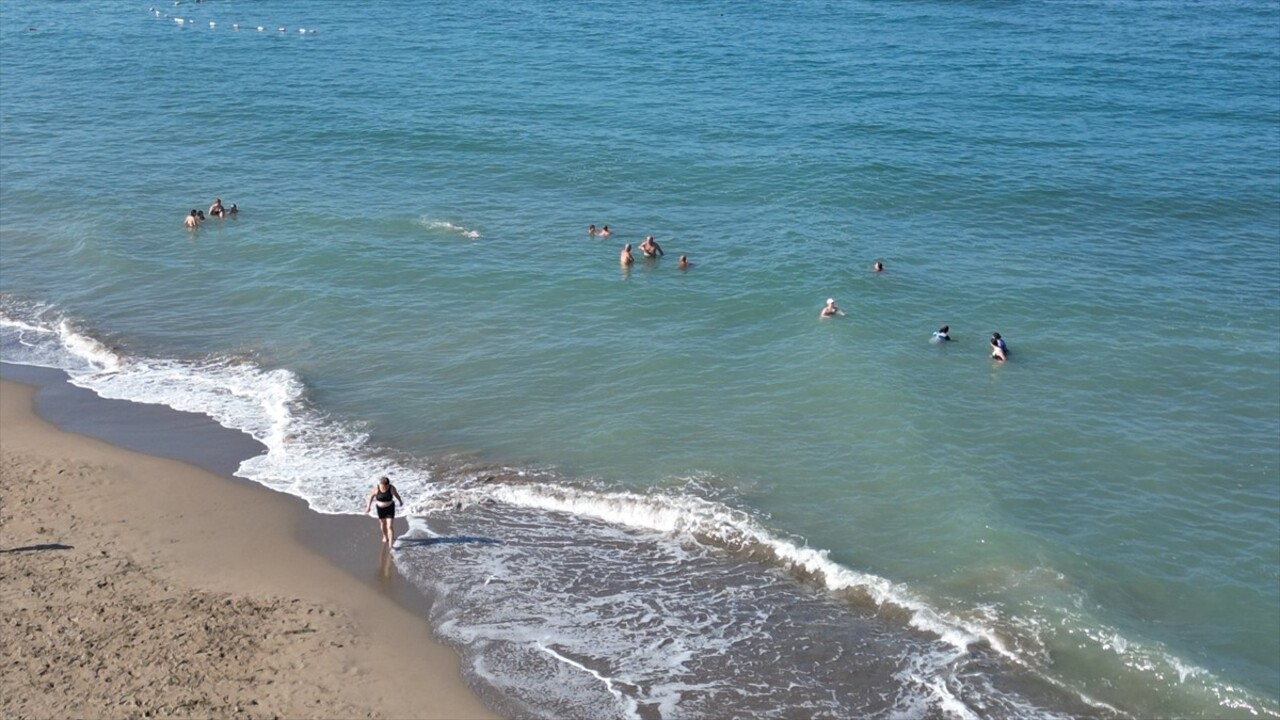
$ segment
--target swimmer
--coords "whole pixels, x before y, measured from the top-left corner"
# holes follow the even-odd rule
[[[594,237],[597,233],[596,225],[592,224],[587,228],[587,234]]]
[[[196,209],[192,209],[189,214],[184,220],[184,227],[189,230],[198,228],[199,221]]]
[[[873,272],[882,272],[884,269],[883,262],[876,260],[873,265]]]
[[[992,349],[992,359],[1002,362],[1006,361],[1007,357],[1009,351],[1007,345],[998,332],[994,332],[992,336],[990,342]]]
[[[607,237],[611,235],[612,231],[610,230],[608,225],[603,225],[601,229],[597,232],[599,237]]]
[[[236,204],[232,203],[226,211],[227,215],[233,215],[233,216],[238,214],[238,208]]]
[[[677,265],[677,268],[681,270],[685,270],[689,268],[691,264],[687,259],[687,255],[680,255]]]
[[[825,305],[820,312],[820,319],[837,315],[843,316],[845,315],[844,311],[837,307],[833,298],[828,298]]]
[[[654,239],[652,235],[648,235],[639,247],[643,253],[645,258],[655,258],[665,254],[661,247]]]
[[[220,198],[214,198],[213,202],[208,210],[208,214],[213,217],[221,217],[224,215],[225,211],[222,205]]]
[[[197,218],[199,223],[204,223],[206,219],[204,212],[196,209]]]
[[[950,341],[949,332],[949,325],[944,325],[932,333],[932,340],[935,342],[941,342]]]
[[[629,243],[625,244],[620,254],[619,261],[622,266],[630,266],[634,261],[632,254],[632,247]]]

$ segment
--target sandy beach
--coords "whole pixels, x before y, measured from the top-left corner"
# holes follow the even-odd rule
[[[371,583],[356,578],[299,541],[295,530],[309,512],[298,499],[222,477],[181,462],[129,451],[54,427],[33,413],[34,387],[0,380],[0,601],[5,609],[0,639],[0,716],[20,718],[109,717],[284,717],[495,718],[461,680],[456,654],[433,639],[426,621],[402,607]],[[369,520],[369,542],[376,542],[373,520]]]

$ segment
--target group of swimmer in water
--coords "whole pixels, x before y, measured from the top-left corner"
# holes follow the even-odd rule
[[[1009,351],[1006,343],[998,332],[993,334],[990,340],[992,351],[991,358],[999,362],[1006,362]],[[654,259],[666,254],[651,234],[638,246],[646,259]],[[845,312],[836,305],[834,298],[828,298],[819,315],[820,318],[844,316]],[[624,269],[633,264],[632,245],[628,243],[622,247],[619,260]],[[599,229],[592,223],[587,229],[587,234],[596,237],[608,237],[613,234],[608,225],[604,225]],[[932,334],[932,342],[950,342],[949,326],[945,325]],[[686,255],[681,255],[677,267],[683,270],[690,266]],[[884,263],[878,259],[872,266],[872,271],[879,273],[884,271]]]
[[[638,246],[645,259],[654,259],[666,254],[651,234]],[[622,248],[619,259],[620,265],[626,268],[634,263],[631,244],[627,243]],[[593,224],[587,228],[587,234],[598,237],[608,237],[613,234],[608,225],[604,225],[599,229]],[[684,270],[692,266],[686,255],[680,255],[676,268]]]
[[[998,332],[994,332],[989,342],[992,349],[991,358],[999,362],[1007,361],[1009,350],[1005,341]],[[844,316],[845,312],[836,305],[834,298],[828,298],[825,305],[820,311],[819,318],[826,318],[836,316]],[[949,325],[944,325],[932,333],[931,341],[936,343],[952,341],[949,332]],[[882,272],[884,268],[882,261],[876,261],[873,265],[874,272]]]
[[[393,527],[396,503],[403,507],[403,501],[394,485],[384,475],[369,492],[363,513],[367,514],[376,507],[382,541],[389,549],[395,540]],[[991,358],[999,362],[1005,362],[1009,351],[1005,340],[996,331],[990,338]],[[666,254],[650,234],[639,247],[646,258],[656,258]],[[828,298],[820,313],[819,318],[844,316],[845,312],[837,306],[834,298]],[[950,342],[949,325],[944,325],[932,333],[932,342]],[[613,233],[606,224],[598,230],[595,225],[590,225],[587,231],[590,236],[607,237]],[[631,243],[623,247],[620,262],[625,268],[634,262],[631,252]],[[689,265],[686,256],[681,255],[678,267],[685,270]],[[874,272],[883,272],[884,264],[877,260],[872,267]],[[215,198],[215,204],[220,204]]]
[[[208,217],[221,218],[238,215],[238,208],[234,202],[228,207],[224,207],[219,197],[214,199],[208,211]],[[205,212],[197,209],[192,209],[188,215],[184,219],[184,227],[188,229],[195,229],[207,220]]]

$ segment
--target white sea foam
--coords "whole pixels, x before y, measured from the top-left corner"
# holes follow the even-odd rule
[[[120,359],[117,354],[101,342],[91,337],[79,333],[74,330],[69,321],[63,320],[58,325],[56,333],[69,353],[74,357],[79,359],[98,372],[108,373],[118,371],[120,367]]]
[[[5,361],[64,370],[70,373],[94,373],[115,368],[120,360],[107,346],[96,340],[76,333],[69,322],[61,319],[47,306],[11,302],[15,313],[0,311],[0,350]]]
[[[419,494],[428,492],[429,474],[377,459],[376,449],[369,447],[365,433],[317,413],[307,402],[304,383],[290,370],[267,370],[243,359],[218,357],[184,360],[120,355],[106,344],[45,308],[36,308],[29,318],[0,313],[0,345],[6,361],[61,369],[68,373],[69,381],[105,397],[166,406],[181,411],[205,414],[223,426],[245,432],[266,446],[266,453],[243,461],[236,475],[305,499],[313,509],[326,513],[357,513],[374,476],[391,473],[404,491]]]
[[[930,703],[947,709],[951,715],[964,716],[954,705],[964,703],[950,694],[938,678],[980,641],[1010,661],[1039,673],[1046,668],[1036,660],[1044,651],[1042,641],[1032,632],[1029,647],[1015,649],[993,628],[1001,620],[996,613],[969,613],[963,618],[932,605],[906,587],[872,574],[859,572],[831,560],[827,550],[811,548],[795,540],[781,537],[749,514],[714,501],[691,495],[667,493],[604,492],[548,483],[491,483],[460,489],[443,489],[420,508],[426,512],[459,502],[466,504],[493,500],[517,506],[595,518],[617,525],[654,531],[692,542],[709,542],[735,550],[765,549],[774,561],[804,577],[813,578],[831,592],[854,590],[865,594],[878,604],[909,610],[909,625],[936,636],[955,651],[952,655],[929,655],[927,666],[915,665],[917,685],[929,691]],[[1089,619],[1076,618],[1072,625],[1103,648],[1117,653],[1132,670],[1163,676],[1172,672],[1184,683],[1189,677],[1205,676],[1211,687],[1219,684],[1207,671],[1185,663],[1163,649],[1150,650]],[[1076,688],[1063,688],[1074,692],[1083,703],[1121,716],[1117,708]],[[1043,716],[1043,712],[1029,706],[1018,711],[1028,717]],[[1051,683],[1061,685],[1050,676],[1041,676]]]
[[[538,648],[559,661],[590,675],[603,684],[607,691],[617,699],[621,705],[626,717],[638,720],[640,716],[636,700],[624,694],[615,687],[613,680],[592,669],[557,652],[553,649],[543,644],[539,644]]]
[[[888,604],[910,610],[912,626],[935,635],[961,651],[981,639],[1003,655],[1017,659],[1000,638],[987,627],[952,616],[928,605],[906,588],[875,575],[859,572],[832,561],[827,550],[817,550],[778,536],[747,513],[695,496],[663,493],[603,492],[543,483],[491,484],[457,490],[445,489],[426,502],[420,510],[429,511],[462,502],[471,503],[492,499],[518,506],[592,517],[622,526],[652,530],[699,542],[708,540],[733,549],[765,549],[784,567],[818,579],[828,591],[861,590],[879,604]]]
[[[439,231],[462,236],[471,239],[478,239],[482,237],[479,231],[455,224],[452,222],[424,217],[419,218],[418,223],[423,227],[432,231]]]

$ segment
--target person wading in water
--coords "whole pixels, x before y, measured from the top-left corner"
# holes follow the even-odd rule
[[[394,540],[394,531],[393,526],[395,514],[395,505],[397,501],[403,508],[403,501],[389,478],[383,476],[369,494],[364,513],[368,514],[371,508],[376,505],[383,543],[390,547]]]

